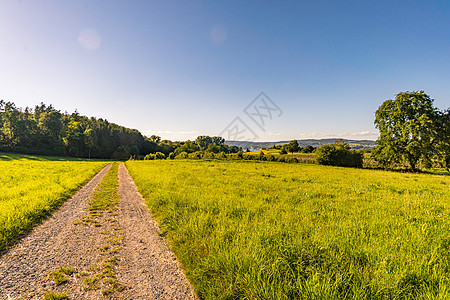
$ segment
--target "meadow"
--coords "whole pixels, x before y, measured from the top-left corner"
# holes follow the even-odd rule
[[[93,161],[84,161],[77,159],[68,162],[66,158],[45,157],[13,154],[0,153],[0,252],[14,243],[15,239],[28,230],[34,225],[49,215],[107,164],[107,162]]]
[[[252,161],[217,161],[168,160],[164,161],[128,161],[126,165],[153,214],[185,269],[199,296],[204,299],[450,299],[450,176],[393,172],[378,170],[355,169],[315,165]]]

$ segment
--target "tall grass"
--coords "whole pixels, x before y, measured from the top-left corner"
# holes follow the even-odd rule
[[[22,156],[2,154],[2,160],[0,160],[0,251],[11,245],[18,236],[28,230],[35,224],[47,216],[52,212],[100,170],[107,162],[65,161],[50,161],[36,157]]]
[[[126,162],[127,167],[180,260],[200,297],[205,299],[450,299],[450,176],[414,174],[313,165],[233,161],[162,161],[140,162]]]

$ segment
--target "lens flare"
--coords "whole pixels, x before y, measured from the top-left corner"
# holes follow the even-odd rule
[[[91,29],[85,29],[80,32],[78,38],[78,42],[87,50],[97,50],[100,48],[101,44],[101,38],[100,36],[95,30]]]
[[[225,41],[226,40],[228,35],[228,31],[227,28],[221,25],[216,25],[214,26],[213,26],[210,32],[210,37],[212,41],[215,45],[222,45]]]

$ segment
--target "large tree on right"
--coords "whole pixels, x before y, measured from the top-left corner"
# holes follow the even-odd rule
[[[437,128],[439,113],[433,106],[433,99],[422,91],[407,92],[397,94],[395,100],[386,100],[378,109],[375,114],[375,126],[380,130],[380,136],[377,141],[377,145],[372,152],[373,156],[379,163],[385,167],[389,167],[406,161],[412,170],[416,170],[419,160],[429,165],[432,157],[436,155],[436,146],[438,137]]]

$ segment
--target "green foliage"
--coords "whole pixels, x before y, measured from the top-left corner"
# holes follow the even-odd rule
[[[49,161],[44,158],[41,162],[39,157],[31,157],[2,154],[0,158],[0,251],[11,245],[18,236],[24,233],[37,223],[49,215],[76,191],[98,172],[107,163],[103,162],[63,161]]]
[[[69,296],[68,298],[67,293],[49,292],[45,292],[43,296],[43,300],[69,300]]]
[[[286,157],[284,156],[279,156],[278,158],[277,156],[277,161],[280,162],[286,162]]]
[[[127,147],[132,154],[139,153],[145,154],[151,152],[154,145],[143,137],[138,131],[119,126],[102,119],[89,118],[79,115],[76,111],[72,114],[62,113],[51,106],[47,106],[42,103],[35,106],[34,110],[28,107],[23,110],[16,107],[13,102],[0,101],[0,151],[30,154],[53,155],[66,155],[77,157],[111,158],[120,146]],[[115,153],[122,159],[129,158],[123,155]]]
[[[316,149],[313,146],[309,145],[308,145],[303,148],[301,150],[302,153],[311,153]]]
[[[130,151],[128,147],[124,145],[120,145],[113,154],[112,157],[113,159],[120,160],[125,160],[129,158],[130,158]]]
[[[93,192],[93,196],[90,202],[90,207],[89,209],[91,213],[100,213],[105,210],[110,210],[114,209],[117,204],[119,200],[118,189],[118,163],[114,163],[111,168]]]
[[[362,167],[363,161],[363,152],[350,149],[349,145],[341,141],[337,141],[333,144],[325,145],[320,146],[316,151],[316,157],[317,163],[324,165],[338,166],[347,167]]]
[[[258,157],[258,159],[262,161],[266,161],[267,159],[263,151],[260,151]]]
[[[293,140],[288,143],[286,147],[286,151],[291,152],[291,153],[298,152],[299,150],[299,145],[297,141],[298,140]]]
[[[400,164],[404,161],[408,162],[413,171],[421,159],[428,165],[435,151],[436,127],[437,111],[433,106],[433,100],[421,90],[416,92],[404,92],[397,94],[395,100],[386,100],[378,109],[375,114],[375,126],[380,130],[380,136],[377,141],[377,145],[372,152],[373,157],[384,167],[391,167]]]
[[[225,160],[227,158],[225,153],[223,152],[221,152],[216,155],[215,156],[216,160],[217,159]]]
[[[437,158],[440,165],[448,170],[450,169],[450,109],[448,109],[444,112],[439,112],[436,124],[436,131],[437,135],[436,140],[436,148]]]
[[[155,155],[155,159],[161,160],[159,159],[164,159],[166,158],[165,154],[161,152],[157,152]]]
[[[144,160],[155,160],[156,158],[156,154],[150,153],[151,154],[147,154],[144,158]]]
[[[50,272],[50,273],[48,276],[49,279],[53,281],[56,286],[58,286],[68,281],[68,279],[67,275],[69,275],[73,274],[74,270],[73,268],[64,267],[60,267],[60,268],[54,271]]]
[[[174,159],[186,159],[188,157],[188,153],[186,152],[182,152],[180,153],[174,157],[176,158]]]
[[[450,176],[442,176],[342,168],[317,165],[230,161],[161,161],[150,163],[129,160],[126,165],[177,256],[201,299],[448,299],[450,295],[450,210]]]
[[[290,163],[298,163],[298,159],[295,157],[287,157],[285,161],[285,162]]]
[[[202,152],[198,151],[197,152],[189,153],[188,156],[189,159],[202,159]]]
[[[176,153],[180,153],[184,152],[189,154],[195,152],[200,151],[200,147],[195,143],[190,141],[186,141],[185,143],[178,148],[176,149]]]

